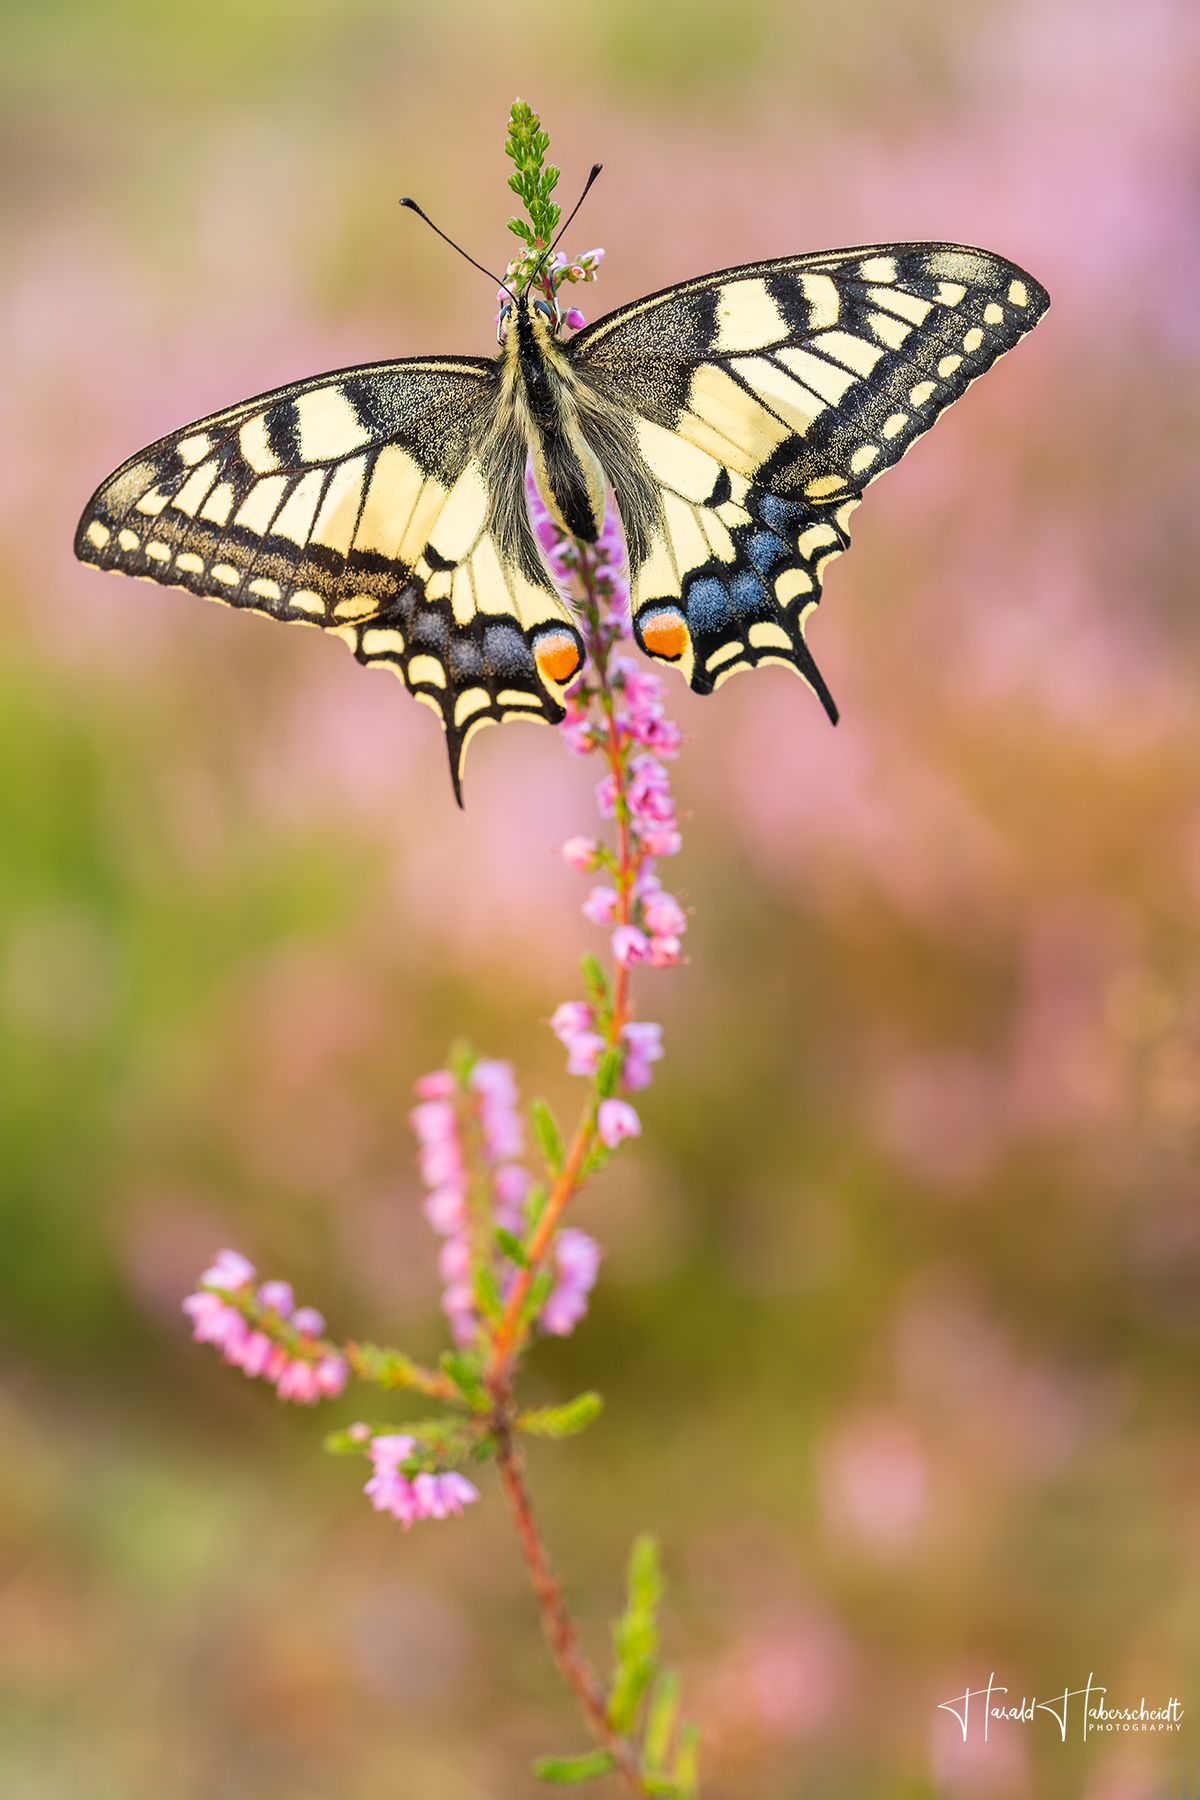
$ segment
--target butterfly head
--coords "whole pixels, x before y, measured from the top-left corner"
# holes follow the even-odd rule
[[[556,301],[548,299],[541,290],[534,293],[527,289],[520,292],[514,297],[505,290],[501,290],[497,327],[498,343],[504,344],[516,320],[519,337],[533,336],[535,342],[556,338],[562,317]]]

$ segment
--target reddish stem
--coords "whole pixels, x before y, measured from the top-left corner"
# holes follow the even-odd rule
[[[499,1394],[509,1386],[512,1364],[520,1350],[529,1325],[522,1318],[535,1275],[547,1256],[565,1209],[580,1187],[582,1168],[596,1143],[598,1106],[592,1094],[582,1112],[543,1210],[526,1247],[527,1265],[516,1273],[502,1316],[495,1326],[484,1380],[493,1394]],[[630,832],[625,763],[608,676],[608,651],[596,633],[593,646],[607,726],[604,751],[614,785],[617,834],[617,862],[618,924],[630,924],[634,887],[640,861]],[[629,1013],[629,968],[618,964],[612,978],[612,1003],[605,1033],[606,1048],[618,1047]],[[599,608],[588,562],[581,560],[581,576],[590,610]]]
[[[539,1608],[544,1634],[562,1676],[577,1698],[597,1743],[613,1757],[617,1772],[629,1791],[642,1797],[647,1791],[640,1777],[640,1760],[634,1746],[613,1728],[609,1720],[604,1692],[579,1642],[577,1630],[567,1608],[561,1584],[554,1573],[536,1521],[520,1457],[507,1422],[497,1426],[497,1461],[502,1486],[509,1504],[519,1544]]]

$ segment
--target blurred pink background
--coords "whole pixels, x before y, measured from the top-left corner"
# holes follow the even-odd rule
[[[531,1755],[576,1747],[580,1729],[547,1661],[499,1499],[409,1539],[368,1512],[350,1466],[320,1457],[321,1420],[282,1411],[189,1344],[177,1304],[211,1250],[230,1240],[352,1329],[437,1354],[437,1279],[404,1122],[411,1082],[458,1032],[519,1062],[528,1091],[574,1099],[546,1020],[592,939],[556,843],[588,825],[591,775],[544,732],[487,733],[471,756],[466,814],[454,811],[434,721],[330,642],[77,567],[70,537],[94,483],[141,443],[244,394],[356,359],[491,347],[491,291],[395,205],[409,191],[485,262],[506,257],[503,121],[514,92],[541,108],[570,193],[595,158],[606,167],[570,242],[609,250],[591,313],[708,268],[823,245],[928,237],[986,244],[1033,270],[1053,295],[1047,321],[871,493],[809,635],[844,718],[835,734],[800,685],[773,670],[675,708],[688,736],[677,779],[688,839],[672,873],[695,914],[685,971],[645,977],[644,1011],[665,1020],[668,1056],[643,1107],[646,1132],[580,1211],[608,1248],[600,1297],[575,1339],[539,1353],[530,1388],[550,1399],[598,1384],[610,1406],[589,1436],[531,1459],[548,1533],[597,1656],[635,1531],[662,1535],[672,1582],[668,1645],[703,1721],[712,1798],[1171,1800],[1200,1763],[1198,1027],[1200,413],[1200,15],[1191,0],[821,6],[806,0],[503,7],[67,0],[8,16],[0,557],[7,644],[1,686],[0,1790],[21,1800],[506,1800],[532,1793]],[[1017,1696],[1104,1678],[1113,1700],[1181,1696],[1183,1732],[1060,1745],[1053,1727],[998,1727],[985,1749],[936,1706],[997,1671]]]

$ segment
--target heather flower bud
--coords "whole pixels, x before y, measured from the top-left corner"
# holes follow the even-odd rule
[[[612,933],[612,952],[615,959],[620,965],[627,968],[637,963],[646,961],[649,953],[649,942],[645,933],[634,925],[621,925]]]
[[[598,1111],[597,1124],[600,1137],[607,1147],[614,1148],[626,1138],[639,1136],[641,1131],[640,1119],[635,1109],[627,1102],[613,1097],[601,1101]]]
[[[598,845],[594,839],[582,836],[574,836],[565,841],[561,849],[561,855],[567,866],[581,873],[590,873],[598,864]]]

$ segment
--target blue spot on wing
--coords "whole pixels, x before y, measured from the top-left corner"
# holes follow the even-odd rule
[[[755,570],[762,576],[767,577],[778,564],[789,556],[789,549],[784,540],[770,531],[754,531],[745,542],[745,550]]]
[[[767,616],[771,610],[765,588],[758,575],[748,570],[741,570],[732,577],[729,584],[729,593],[733,612],[739,621],[758,616]]]
[[[756,509],[759,519],[766,525],[776,531],[795,528],[804,517],[804,509],[798,504],[771,493],[760,493],[756,496],[757,502]]]
[[[714,577],[705,577],[693,581],[687,589],[687,613],[689,627],[693,635],[719,631],[728,623],[730,616],[730,605],[724,582]]]

